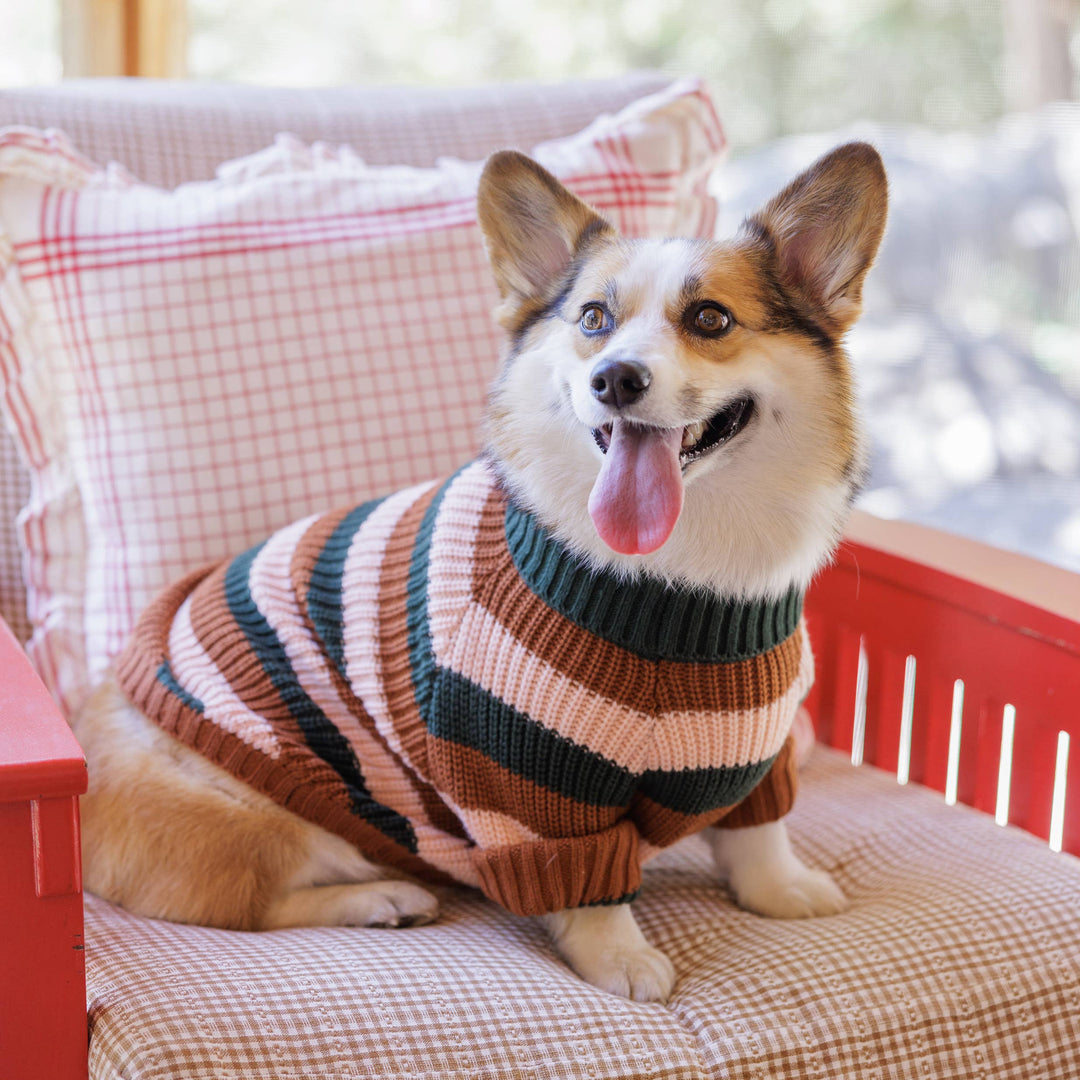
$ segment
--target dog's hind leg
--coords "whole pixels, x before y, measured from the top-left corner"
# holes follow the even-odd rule
[[[419,925],[433,921],[438,916],[438,900],[422,887],[405,881],[380,880],[367,883],[311,886],[294,890],[271,902],[260,924],[264,930],[291,927],[338,926],[399,927]]]
[[[433,919],[437,911],[437,900],[421,887],[393,879],[345,840],[293,814],[165,733],[127,702],[111,679],[95,693],[75,721],[75,729],[89,763],[90,791],[82,800],[84,880],[88,889],[139,914],[193,924],[248,930],[287,926],[344,925],[404,925]]]
[[[275,929],[287,927],[338,926],[402,927],[429,923],[438,916],[438,899],[424,888],[407,881],[384,878],[383,871],[340,838],[304,823],[308,857],[267,905],[259,921],[260,929]]]

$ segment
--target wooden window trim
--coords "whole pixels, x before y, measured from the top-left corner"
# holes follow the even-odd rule
[[[186,0],[62,0],[62,50],[64,77],[109,76],[140,76],[158,78],[182,78],[186,73]]]

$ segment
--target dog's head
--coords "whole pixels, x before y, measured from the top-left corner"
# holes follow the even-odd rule
[[[860,313],[862,284],[883,235],[887,183],[879,155],[871,146],[853,142],[823,157],[754,215],[730,242],[623,240],[601,217],[531,159],[510,150],[491,157],[479,181],[479,220],[502,301],[497,313],[512,342],[487,412],[490,453],[514,496],[573,547],[600,564],[636,568],[741,595],[775,593],[806,582],[836,542],[863,468],[849,364],[840,341]]]

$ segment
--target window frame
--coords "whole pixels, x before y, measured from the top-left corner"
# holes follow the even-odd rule
[[[64,77],[118,76],[139,76],[157,78],[183,78],[186,74],[187,26],[187,0],[61,0],[61,46]]]

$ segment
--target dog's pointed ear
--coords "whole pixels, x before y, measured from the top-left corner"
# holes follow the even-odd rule
[[[839,336],[855,322],[861,310],[863,280],[874,260],[883,234],[887,210],[887,179],[879,153],[867,143],[854,142],[839,147],[817,160],[743,226],[766,241],[775,255],[778,275],[783,286],[809,307],[828,333]]]
[[[501,315],[505,324],[515,320],[516,315],[543,302],[563,277],[576,254],[593,238],[615,232],[608,223],[535,161],[517,151],[499,151],[488,158],[478,184],[478,220],[503,305]]]

